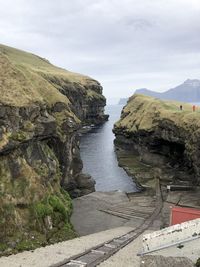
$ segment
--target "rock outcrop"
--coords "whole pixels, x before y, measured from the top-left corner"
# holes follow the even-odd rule
[[[70,217],[72,210],[72,204],[68,193],[73,196],[78,196],[94,191],[94,181],[90,176],[82,173],[82,163],[79,152],[79,142],[77,138],[77,131],[81,128],[82,124],[101,123],[108,118],[104,113],[105,99],[102,93],[102,87],[98,82],[86,76],[70,72],[54,66],[44,59],[29,53],[5,46],[0,45],[0,172],[0,255],[28,249],[72,238],[76,235],[70,222]]]
[[[200,114],[198,110],[193,113],[191,105],[183,103],[169,101],[165,101],[142,95],[135,95],[129,99],[128,103],[124,108],[121,115],[121,119],[114,125],[114,132],[116,136],[115,144],[128,150],[132,158],[126,159],[122,155],[121,162],[122,166],[129,165],[127,171],[130,171],[138,180],[143,185],[147,185],[152,186],[154,177],[157,175],[168,183],[171,182],[182,184],[188,184],[195,185],[200,182],[200,164],[199,160],[200,154]],[[183,105],[183,110],[180,110],[180,105]]]

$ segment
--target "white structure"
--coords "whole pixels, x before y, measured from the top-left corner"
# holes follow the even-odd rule
[[[194,220],[188,221],[183,223],[174,225],[155,232],[144,235],[142,240],[143,246],[143,251],[138,255],[143,255],[152,252],[176,245],[180,245],[183,243],[200,238],[200,219],[196,219]]]

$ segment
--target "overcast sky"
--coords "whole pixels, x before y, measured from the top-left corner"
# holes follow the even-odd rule
[[[200,78],[200,0],[94,0],[0,0],[1,13],[0,18],[0,33],[1,43],[12,46],[32,52],[48,59],[53,63],[69,70],[86,74],[100,81],[104,88],[104,94],[108,99],[131,96],[136,88],[148,88],[153,90],[162,91],[175,86],[181,83],[188,78]]]

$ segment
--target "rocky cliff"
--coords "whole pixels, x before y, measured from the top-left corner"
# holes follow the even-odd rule
[[[82,124],[101,123],[108,118],[104,113],[105,99],[102,93],[102,87],[98,82],[86,76],[70,72],[54,66],[44,59],[29,53],[5,46],[0,45],[0,174],[0,255],[33,248],[71,238],[76,235],[70,222],[70,217],[72,210],[71,200],[68,193],[74,196],[82,195],[94,191],[94,182],[90,176],[82,174],[82,163],[79,153],[79,142],[77,138],[77,132]]]
[[[114,132],[116,136],[115,144],[119,147],[123,147],[130,152],[131,156],[128,158],[122,155],[121,160],[121,165],[126,166],[131,173],[135,176],[142,185],[152,186],[156,174],[167,183],[171,182],[185,184],[190,184],[197,185],[200,181],[200,164],[199,160],[200,154],[200,111],[192,112],[192,106],[184,103],[169,101],[165,101],[142,95],[135,95],[129,99],[128,103],[124,108],[121,115],[121,119],[114,125]],[[178,109],[182,103],[183,110]]]

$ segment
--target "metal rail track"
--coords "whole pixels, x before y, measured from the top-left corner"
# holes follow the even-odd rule
[[[51,267],[94,267],[98,265],[104,261],[124,247],[134,240],[139,236],[152,225],[153,221],[154,221],[161,211],[163,204],[161,191],[159,182],[158,180],[157,193],[157,199],[156,206],[153,212],[150,217],[143,222],[140,226],[124,235],[119,236],[92,248],[80,254],[78,254],[59,263],[54,265],[49,266]]]

